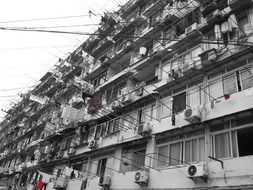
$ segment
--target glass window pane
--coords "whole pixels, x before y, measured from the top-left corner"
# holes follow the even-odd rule
[[[101,132],[101,125],[99,125],[98,127],[97,125],[95,137],[96,139],[100,138]]]
[[[120,125],[120,118],[116,118],[118,119],[115,119],[114,126],[114,132],[115,132],[119,131]]]
[[[210,95],[214,98],[218,98],[223,97],[224,93],[223,95],[223,88],[221,79],[217,79],[217,80],[210,82],[209,83],[209,91]],[[213,99],[210,97],[209,97],[209,98]]]
[[[233,157],[237,157],[238,156],[237,141],[237,131],[232,131],[232,147]]]
[[[157,167],[169,166],[168,165],[168,145],[164,146],[162,146],[158,148],[158,160]]]
[[[197,155],[197,139],[193,139],[195,140],[186,141],[185,144],[185,162],[196,162],[198,160]]]
[[[170,148],[169,153],[169,165],[172,166],[178,165],[180,164],[181,148],[181,143],[174,143],[176,144],[171,144],[169,148]]]
[[[151,116],[150,118],[151,114],[151,107],[149,106],[145,108],[143,113],[144,117],[144,121],[147,122],[151,121]]]
[[[250,68],[242,71],[241,72],[242,88],[245,89],[247,89],[253,87],[253,68]]]
[[[137,168],[142,168],[144,166],[145,160],[145,150],[141,151],[138,151],[138,153],[133,153],[133,165]]]
[[[172,112],[171,114],[171,109],[168,108],[172,108],[172,103],[170,99],[171,98],[167,98],[160,101],[162,102],[161,105],[161,109],[160,107],[161,111],[161,118],[167,117],[171,116]]]
[[[205,143],[204,138],[205,137],[199,139],[199,143],[198,147],[199,145],[199,151],[198,149],[199,153],[199,157],[198,161],[204,161],[205,159]]]
[[[187,105],[189,105],[191,107],[197,107],[195,106],[200,105],[200,91],[198,87],[194,87],[187,90]]]
[[[224,92],[224,94],[232,94],[237,92],[236,76],[235,74],[228,76],[223,78]]]
[[[218,158],[226,158],[231,156],[230,146],[229,133],[225,133],[221,134],[215,135],[215,157]]]

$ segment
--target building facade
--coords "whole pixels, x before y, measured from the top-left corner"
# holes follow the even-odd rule
[[[131,0],[115,12],[102,16],[100,27],[74,52],[64,60],[59,60],[58,64],[41,78],[40,83],[30,92],[22,95],[22,101],[9,110],[5,118],[1,123],[0,154],[0,179],[2,189],[33,189],[41,179],[45,189],[88,190],[110,189],[114,190],[151,189],[253,189],[253,138],[253,35],[253,0]]]

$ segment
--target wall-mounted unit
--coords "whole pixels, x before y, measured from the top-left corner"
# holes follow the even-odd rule
[[[124,105],[131,103],[131,99],[130,94],[125,94],[127,95],[122,95],[121,99],[120,97],[120,102]]]
[[[121,102],[117,100],[114,101],[110,104],[112,105],[110,105],[112,110],[116,110],[120,108],[121,106]]]
[[[91,140],[88,145],[88,148],[93,149],[97,148],[97,140]]]
[[[109,188],[111,184],[111,176],[109,175],[105,176],[101,176],[99,180],[99,186],[101,186],[105,189],[109,189]]]
[[[149,178],[149,174],[148,171],[137,171],[135,174],[134,181],[135,179],[135,183],[139,184],[141,186],[147,186]]]
[[[197,178],[201,178],[206,179],[207,177],[207,171],[206,167],[204,163],[200,163],[196,164],[193,164],[188,167],[187,173],[187,177],[188,177],[192,179]]]
[[[152,130],[152,127],[150,123],[148,122],[146,122],[138,125],[138,129],[136,130],[138,130],[138,134],[139,134],[145,137],[150,135]]]
[[[198,24],[196,23],[193,24],[185,28],[185,34],[188,35],[189,34],[198,28]]]
[[[184,112],[184,119],[190,122],[191,123],[196,123],[200,121],[201,117],[201,109],[198,107],[194,108],[187,108]]]

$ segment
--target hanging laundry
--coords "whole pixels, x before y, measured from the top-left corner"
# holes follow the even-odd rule
[[[233,14],[231,14],[228,19],[228,21],[230,24],[233,30],[234,29],[238,29],[238,23],[235,15]]]
[[[216,39],[221,39],[221,30],[220,25],[215,25],[214,28],[215,35]]]
[[[72,168],[66,167],[64,169],[64,174],[68,177],[70,177],[73,170]]]
[[[226,33],[232,31],[232,27],[228,21],[226,21],[222,23],[221,26],[221,31],[222,33]]]

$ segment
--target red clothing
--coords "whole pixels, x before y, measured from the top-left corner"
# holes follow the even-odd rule
[[[44,184],[43,184],[42,180],[39,180],[37,183],[37,190],[42,190]]]

